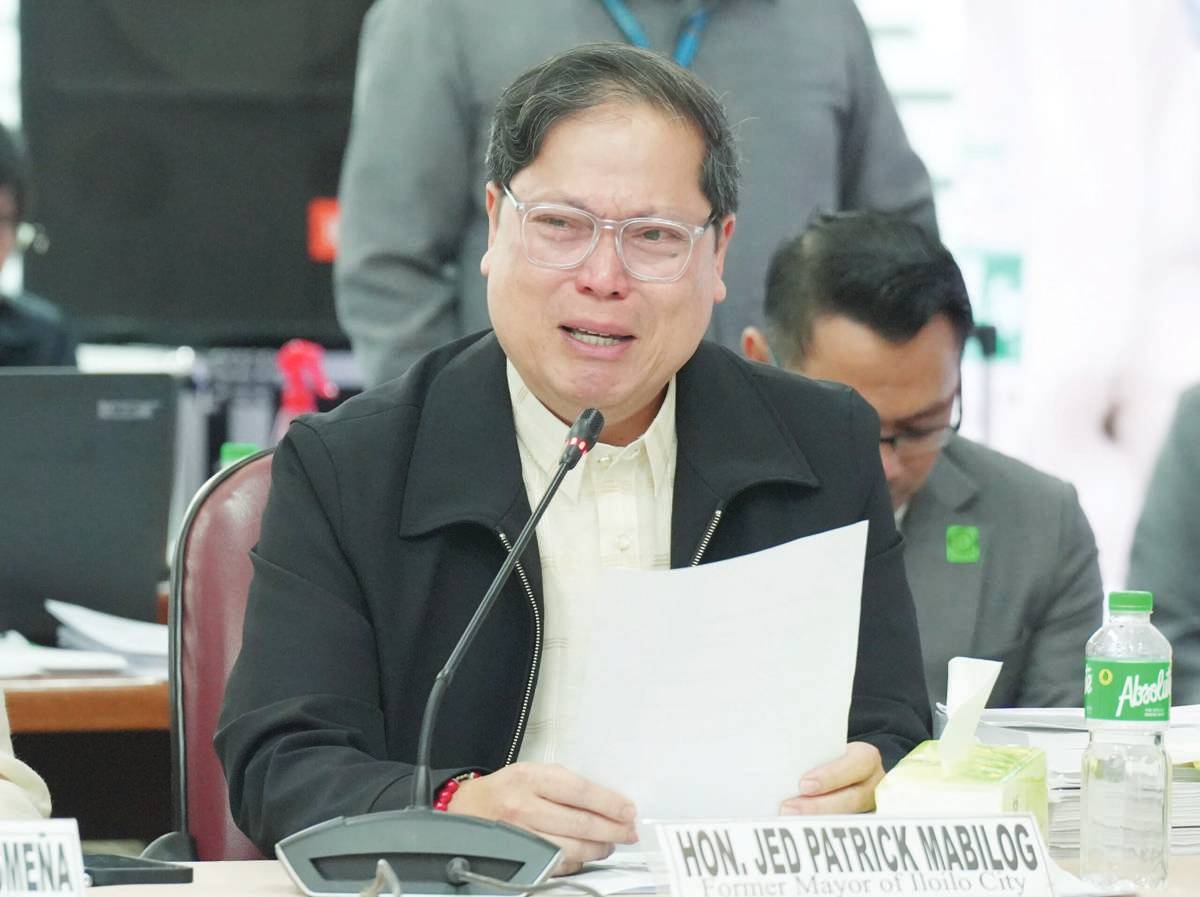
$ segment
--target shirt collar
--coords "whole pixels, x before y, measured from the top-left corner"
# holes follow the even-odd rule
[[[567,474],[560,488],[574,502],[577,498],[586,470],[599,462],[599,458],[607,456],[615,463],[640,451],[645,451],[649,462],[655,495],[659,496],[672,475],[676,438],[675,423],[676,383],[674,375],[669,383],[665,399],[649,428],[628,446],[610,446],[600,442],[573,471]],[[506,361],[506,374],[518,444],[547,478],[553,476],[559,462],[569,427],[546,408],[525,384],[511,361]]]

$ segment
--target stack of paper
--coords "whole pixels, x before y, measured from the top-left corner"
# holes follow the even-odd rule
[[[127,619],[65,602],[46,600],[46,610],[62,624],[57,631],[60,647],[92,652],[107,652],[119,655],[126,663],[126,672],[166,679],[168,667],[168,633],[165,625]]]
[[[128,663],[121,656],[107,652],[81,651],[45,647],[31,643],[16,631],[9,631],[0,635],[0,679],[9,679],[48,675],[78,675],[102,673],[124,673]]]
[[[989,743],[1027,744],[1042,747],[1047,755],[1050,821],[1049,849],[1053,855],[1077,854],[1080,844],[1080,789],[1082,758],[1088,739],[1082,708],[1017,708],[987,710],[983,713],[977,734],[982,741]],[[1200,853],[1200,771],[1193,764],[1200,760],[1200,705],[1174,706],[1166,741],[1167,751],[1174,763],[1171,801],[1172,851],[1179,853]]]

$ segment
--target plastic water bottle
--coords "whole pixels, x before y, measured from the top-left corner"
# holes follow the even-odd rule
[[[1171,647],[1163,635],[1149,622],[1154,600],[1150,592],[1125,591],[1109,594],[1109,621],[1090,638],[1086,646],[1084,700],[1089,739],[1082,763],[1080,872],[1085,880],[1100,885],[1130,884],[1139,888],[1153,888],[1166,883],[1169,846],[1171,764],[1163,745],[1169,721],[1171,688]]]

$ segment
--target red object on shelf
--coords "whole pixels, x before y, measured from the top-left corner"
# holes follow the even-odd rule
[[[324,348],[315,342],[294,338],[283,345],[276,355],[276,362],[283,379],[280,404],[276,417],[274,437],[276,441],[284,435],[291,420],[300,415],[317,411],[317,398],[333,399],[338,395],[339,389],[326,375],[324,369]]]
[[[339,204],[337,199],[332,197],[318,197],[310,200],[308,206],[308,253],[311,261],[321,263],[332,263],[335,259],[337,248],[337,232],[339,217]]]

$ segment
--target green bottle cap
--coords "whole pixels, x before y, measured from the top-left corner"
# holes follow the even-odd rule
[[[219,467],[224,468],[243,458],[247,457],[259,451],[259,447],[256,443],[240,442],[224,442],[221,446],[219,454]]]
[[[1108,604],[1110,612],[1150,613],[1153,609],[1153,596],[1151,592],[1145,591],[1114,591],[1109,594]]]

